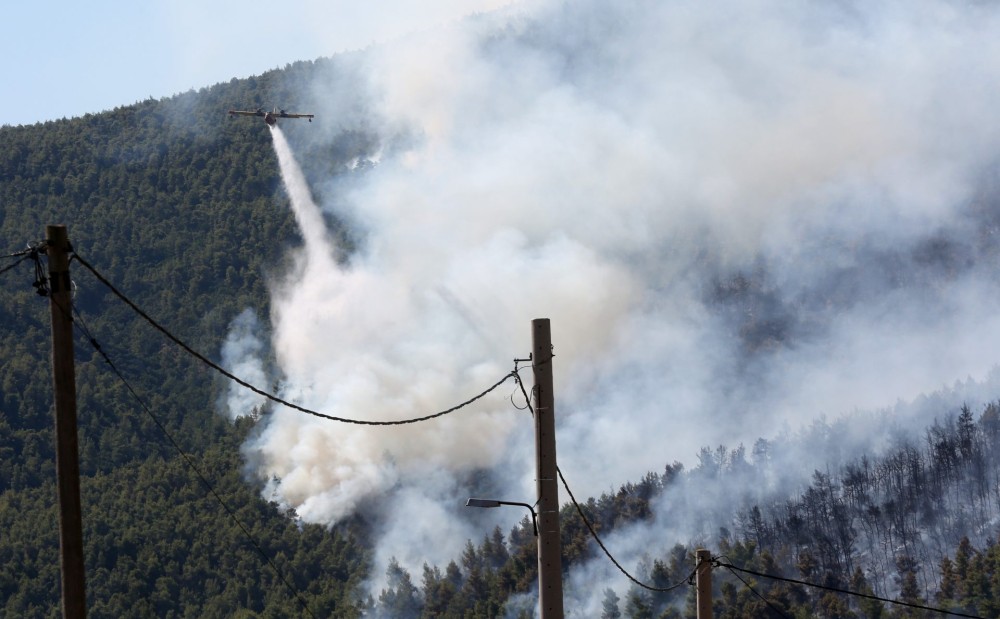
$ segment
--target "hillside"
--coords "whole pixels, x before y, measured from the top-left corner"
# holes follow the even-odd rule
[[[267,274],[281,269],[284,249],[298,242],[267,135],[260,126],[228,121],[224,112],[233,102],[275,100],[307,79],[314,66],[306,62],[286,70],[82,118],[0,130],[5,147],[0,154],[0,231],[13,253],[43,237],[46,223],[66,223],[76,250],[185,341],[208,343],[203,352],[214,357],[231,321],[248,306],[268,313]],[[286,608],[296,602],[159,430],[84,338],[76,342],[81,462],[90,607],[94,616],[232,615],[238,609]],[[354,606],[354,584],[364,578],[368,556],[351,525],[332,531],[298,526],[242,480],[238,446],[250,428],[232,426],[216,409],[219,379],[181,354],[77,265],[73,267],[77,305],[89,330],[168,431],[194,459],[271,556],[297,583],[319,615],[343,613]],[[0,435],[0,518],[4,522],[2,597],[11,616],[48,616],[59,600],[51,404],[47,304],[34,293],[30,261],[3,275]],[[322,585],[307,582],[315,573],[329,575]],[[296,578],[288,562],[303,572]]]
[[[4,205],[29,204],[36,210],[5,210],[5,238],[37,239],[46,221],[67,221],[77,249],[184,340],[221,343],[229,323],[247,305],[267,314],[267,274],[280,268],[283,248],[298,243],[271,151],[258,125],[228,124],[177,127],[174,139],[140,130],[153,119],[175,117],[193,101],[226,101],[233,83],[175,99],[145,103],[96,117],[10,130],[24,154],[51,142],[53,152],[80,152],[75,169],[97,169],[95,179],[80,186],[59,156],[34,162],[30,155],[5,159]],[[995,520],[992,477],[996,476],[995,406],[990,405],[974,428],[970,411],[928,428],[926,453],[911,445],[882,459],[849,462],[833,475],[815,472],[814,483],[797,498],[755,494],[769,502],[716,513],[711,521],[725,533],[703,541],[748,568],[821,580],[894,597],[897,580],[910,573],[920,577],[915,599],[988,615],[992,597],[938,563],[956,553],[988,559],[997,549],[988,530],[978,536],[980,553],[959,544],[972,525]],[[77,344],[88,591],[93,616],[155,616],[285,612],[298,603],[93,350],[81,339]],[[497,615],[514,594],[529,594],[535,582],[534,545],[525,521],[506,536],[498,527],[449,566],[426,566],[418,587],[405,569],[394,563],[377,601],[361,595],[371,564],[368,528],[361,519],[333,527],[301,526],[274,504],[265,503],[243,477],[239,446],[254,425],[248,417],[231,426],[213,407],[225,385],[138,321],[82,269],[77,269],[77,303],[93,333],[210,480],[316,615],[352,616],[373,604],[388,616]],[[0,551],[6,569],[0,579],[7,614],[46,616],[58,602],[51,426],[48,385],[46,303],[35,296],[28,264],[5,275],[2,493],[0,515],[6,535]],[[749,461],[742,450],[701,449],[698,466],[688,474],[677,463],[586,503],[586,514],[603,534],[655,520],[659,501],[671,502],[710,480],[727,487],[774,477],[782,446],[761,439]],[[624,616],[667,616],[690,601],[690,591],[661,596],[619,586]],[[666,557],[647,556],[638,576],[663,587],[688,574],[694,546],[676,545]],[[574,510],[563,509],[566,565],[604,562]],[[717,287],[720,312],[738,304],[768,304],[766,286],[738,275]],[[759,589],[790,613],[834,601],[774,584]],[[720,601],[733,617],[756,603],[734,578],[721,577]],[[897,537],[916,561],[903,567],[878,535]],[[759,329],[736,321],[750,356],[760,346]],[[886,477],[896,468],[910,472],[896,484],[868,490],[860,486]],[[108,150],[116,140],[137,155],[109,166]],[[878,545],[882,553],[872,571],[867,549]],[[211,190],[224,169],[226,192]],[[932,547],[913,540],[936,534]],[[865,564],[868,580],[851,574]],[[609,586],[605,602],[609,609],[616,596]],[[860,611],[858,602],[835,602]]]
[[[250,370],[261,386],[303,406],[356,420],[402,421],[467,401],[526,357],[529,319],[547,315],[553,321],[560,465],[586,513],[627,571],[662,588],[686,579],[700,544],[737,566],[989,616],[996,614],[997,341],[1000,125],[993,110],[1000,69],[994,65],[996,11],[960,12],[944,34],[906,12],[853,12],[844,7],[771,12],[737,5],[699,11],[639,0],[612,5],[590,1],[477,16],[449,30],[84,117],[0,130],[0,227],[8,255],[39,240],[47,223],[67,223],[74,250],[171,332],[213,361]],[[246,395],[152,329],[75,262],[79,407],[89,605],[94,616],[531,616],[535,597],[534,539],[521,513],[462,508],[466,496],[526,497],[533,493],[531,423],[512,383],[435,422],[375,429],[308,416]],[[0,528],[0,598],[11,616],[53,616],[58,604],[47,310],[30,259],[0,275]],[[600,553],[574,507],[561,494],[568,608],[587,616],[691,617],[690,590],[661,595],[633,586]],[[788,616],[910,616],[903,610],[755,580],[754,588]],[[762,602],[736,575],[718,570],[718,616],[763,616]],[[317,113],[315,123],[282,122],[278,134],[256,119],[228,119],[226,109],[274,105]],[[171,442],[183,448],[236,517],[230,515]],[[84,332],[111,358],[138,397],[111,372]],[[912,58],[898,53],[900,39],[926,42]]]
[[[697,466],[688,471],[677,462],[582,504],[584,515],[612,549],[626,547],[652,533],[670,531],[686,519],[696,519],[701,532],[683,543],[644,551],[638,565],[627,567],[640,581],[626,584],[593,540],[574,507],[563,508],[563,551],[572,577],[565,582],[568,606],[604,617],[695,617],[693,586],[673,587],[691,576],[696,547],[708,547],[723,565],[713,569],[715,615],[726,618],[780,616],[845,618],[934,616],[894,602],[949,611],[961,616],[994,617],[1000,610],[1000,547],[997,543],[998,499],[998,404],[990,403],[977,416],[967,406],[928,427],[923,439],[900,430],[894,447],[879,455],[865,455],[812,474],[812,479],[790,491],[773,488],[775,478],[796,476],[784,468],[805,445],[828,450],[845,424],[866,424],[865,419],[845,418],[794,437],[758,441],[750,455],[745,448],[702,448]],[[496,616],[499,609],[530,611],[532,600],[508,596],[524,588],[521,580],[530,570],[533,546],[525,523],[505,540],[499,529],[468,546],[460,559],[444,568],[424,566],[420,587],[412,585],[411,576],[396,565],[379,602],[395,609],[389,616],[457,616],[476,599],[477,616]],[[829,591],[825,587],[881,598],[885,601]],[[730,495],[725,503],[715,493]]]

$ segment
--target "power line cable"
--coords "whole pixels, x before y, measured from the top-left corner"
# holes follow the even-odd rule
[[[240,385],[276,403],[309,415],[337,422],[370,426],[395,426],[411,424],[431,420],[455,412],[472,404],[490,393],[511,378],[516,376],[515,371],[510,372],[484,391],[455,406],[439,412],[409,419],[389,421],[371,421],[340,417],[326,414],[298,405],[257,387],[239,378],[196,351],[152,318],[112,284],[84,259],[77,253],[72,257],[89,271],[116,296],[158,331],[189,354],[212,369]]]
[[[32,285],[35,289],[37,294],[41,296],[48,296],[49,292],[49,280],[45,269],[42,264],[40,257],[40,252],[45,250],[44,249],[31,251],[29,255],[34,262],[35,280]]]
[[[526,408],[534,415],[528,395],[516,368],[481,393],[453,407],[436,413],[410,419],[391,421],[374,421],[351,419],[324,414],[293,403],[259,388],[239,378],[196,351],[152,318],[112,284],[75,251],[73,258],[89,271],[116,296],[167,338],[204,364],[240,385],[272,401],[303,413],[329,420],[360,425],[380,426],[403,425],[426,421],[452,413],[465,407],[484,397],[511,378],[517,382],[527,403]],[[718,566],[759,576],[866,598],[893,604],[950,615],[975,619],[985,619],[975,615],[971,615],[869,595],[777,576],[759,573],[716,561]],[[557,473],[573,504],[592,536],[609,559],[632,582],[645,589],[658,592],[670,592],[689,582],[694,570],[685,580],[666,588],[652,587],[641,582],[629,573],[614,557],[606,547],[584,513],[581,506],[576,500],[561,470],[557,465]],[[143,403],[143,407],[219,500],[234,519],[234,515],[169,434]],[[93,338],[89,338],[91,343],[137,399],[137,395]],[[33,254],[37,258],[37,248],[30,249],[3,257],[25,256],[21,260],[0,271],[0,275]],[[740,577],[733,572],[751,591],[780,613],[769,601],[762,597]],[[243,526],[236,520],[245,533],[249,534]],[[40,288],[38,294],[46,294]],[[273,563],[264,555],[273,568]]]
[[[521,391],[526,403],[525,407],[534,418],[535,413],[531,403],[531,399],[524,386],[523,381],[519,376],[520,369],[517,368],[517,361],[515,358],[515,380]],[[523,410],[515,405],[514,406],[519,410]],[[533,365],[528,367],[534,367]]]
[[[45,287],[46,277],[40,261],[39,254],[45,251],[46,244],[44,241],[33,244],[30,244],[26,249],[8,254],[0,257],[1,259],[20,258],[13,263],[0,270],[1,275],[13,269],[29,258],[35,262],[35,270],[36,280],[33,285],[38,293],[43,296],[47,294],[47,287]]]
[[[561,481],[578,513],[592,536],[597,543],[611,561],[627,578],[640,587],[647,590],[664,593],[672,591],[686,584],[690,586],[692,578],[697,570],[693,570],[685,579],[673,585],[663,588],[656,587],[642,583],[628,572],[624,568],[612,555],[606,547],[585,515],[580,505],[576,500],[565,479],[565,478],[557,465],[556,469]]]
[[[44,248],[46,242],[39,242],[34,244],[30,244],[26,249],[11,253],[0,257],[0,259],[5,259],[25,256],[32,253]]]
[[[786,619],[791,619],[782,610],[777,607],[770,601],[757,592],[745,579],[736,572],[730,569],[730,572],[748,588],[755,596],[764,601],[767,606],[780,616]]]
[[[690,585],[697,568],[693,571],[682,581],[665,588],[654,587],[643,583],[629,573],[615,558],[609,551],[584,513],[580,505],[575,498],[558,465],[556,471],[580,517],[596,542],[611,562],[632,582],[643,589],[663,593],[675,590],[686,584]],[[534,417],[534,412],[530,398],[519,375],[515,369],[516,380],[526,401],[526,407]]]
[[[874,596],[787,578],[764,574],[736,567],[730,564],[715,561],[716,566],[727,568],[757,596],[776,612],[784,616],[782,612],[769,601],[758,593],[733,570],[740,571],[754,575],[827,590],[909,607],[961,617],[968,617],[972,619],[984,619],[986,618],[941,609],[882,598]],[[579,515],[595,540],[614,565],[634,583],[641,587],[652,591],[665,592],[673,590],[690,581],[696,570],[684,581],[667,588],[656,588],[642,583],[626,571],[607,549],[584,513],[581,506],[575,498],[560,468],[557,465],[556,469],[562,483]],[[517,380],[528,408],[534,416],[529,397],[518,374]]]
[[[15,262],[1,269],[0,270],[0,275],[1,275],[13,269],[19,265],[31,257],[26,255],[21,257]]]
[[[896,600],[892,600],[876,596],[818,584],[774,575],[766,574],[743,568],[737,567],[731,564],[715,561],[714,566],[723,567],[763,578],[767,578],[839,593],[917,609],[929,611],[947,615],[977,619],[987,619],[977,615],[973,615]]]
[[[72,309],[78,320],[72,320],[73,324],[80,330],[94,350],[100,355],[147,415],[155,423],[187,465],[196,475],[209,492],[223,508],[257,552],[274,572],[278,578],[298,600],[308,615],[315,617],[300,593],[282,573],[245,526],[216,490],[213,485],[181,447],[164,425],[126,379],[88,329],[82,316],[75,304],[71,303]],[[65,308],[59,307],[65,313]]]
[[[520,374],[521,369],[519,363],[532,360],[530,354],[528,359],[514,359],[514,378],[516,385],[514,389],[511,393],[509,399],[513,407],[519,411],[528,410],[533,417],[535,415],[531,405],[530,399],[524,387]],[[514,395],[519,389],[524,396],[526,403],[523,407],[517,405],[514,401]],[[551,359],[545,362],[550,363]],[[533,369],[534,365],[529,366]]]

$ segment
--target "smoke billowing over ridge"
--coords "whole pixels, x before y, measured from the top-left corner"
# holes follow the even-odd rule
[[[713,4],[636,2],[531,3],[471,20],[458,28],[372,50],[365,59],[367,84],[351,102],[316,85],[319,116],[374,127],[392,148],[380,151],[379,164],[348,181],[331,180],[325,205],[364,232],[361,248],[342,264],[302,179],[287,169],[280,131],[274,137],[305,244],[286,280],[273,287],[272,343],[286,396],[318,410],[365,419],[397,419],[435,412],[464,400],[496,381],[530,349],[530,319],[552,318],[560,461],[578,495],[587,496],[674,460],[691,461],[699,446],[744,441],[859,408],[881,407],[992,368],[1000,324],[991,310],[1000,296],[996,278],[996,165],[1000,157],[998,8],[950,1],[792,6],[769,2]],[[373,504],[386,531],[377,559],[395,554],[407,568],[457,555],[465,539],[482,533],[460,519],[461,500],[482,490],[468,485],[471,473],[488,468],[491,490],[517,501],[533,494],[531,428],[502,389],[466,411],[416,426],[382,429],[348,427],[277,409],[267,418],[245,453],[275,495],[308,521],[332,523]]]

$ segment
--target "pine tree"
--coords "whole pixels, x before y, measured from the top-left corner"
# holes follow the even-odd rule
[[[413,584],[409,573],[400,565],[396,559],[392,558],[386,570],[387,582],[387,588],[382,590],[378,600],[377,611],[379,616],[403,619],[420,617],[422,605],[418,597],[418,590]]]
[[[867,598],[858,598],[858,606],[862,613],[862,616],[866,619],[881,619],[885,614],[885,607],[883,602]],[[872,588],[866,578],[862,569],[858,566],[852,575],[850,583],[850,590],[867,595],[874,595]]]
[[[625,613],[631,619],[653,619],[653,613],[649,593],[645,590],[633,585],[628,594],[626,600]]]
[[[899,600],[910,604],[924,605],[924,601],[921,597],[918,583],[916,577],[916,572],[918,568],[918,563],[911,557],[903,555],[897,558],[897,564],[898,576],[900,579],[900,589]],[[903,607],[903,609],[897,612],[897,616],[916,618],[924,616],[924,611],[916,609]]]
[[[938,603],[947,607],[949,602],[953,602],[958,589],[958,579],[954,568],[954,564],[949,557],[943,557],[940,562],[940,572],[941,578],[939,591],[935,594],[935,598]]]
[[[609,588],[606,588],[604,598],[602,605],[602,612],[601,619],[621,619],[622,616],[618,606],[620,599],[613,589]]]

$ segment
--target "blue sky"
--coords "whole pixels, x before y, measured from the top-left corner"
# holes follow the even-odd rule
[[[365,46],[505,4],[494,0],[390,0],[368,3],[351,0],[238,0],[154,0],[131,2],[120,0],[32,0],[6,3],[0,21],[0,52],[4,56],[0,124],[28,124],[98,112],[152,97],[156,99],[230,80],[255,75],[297,60],[309,60]]]

